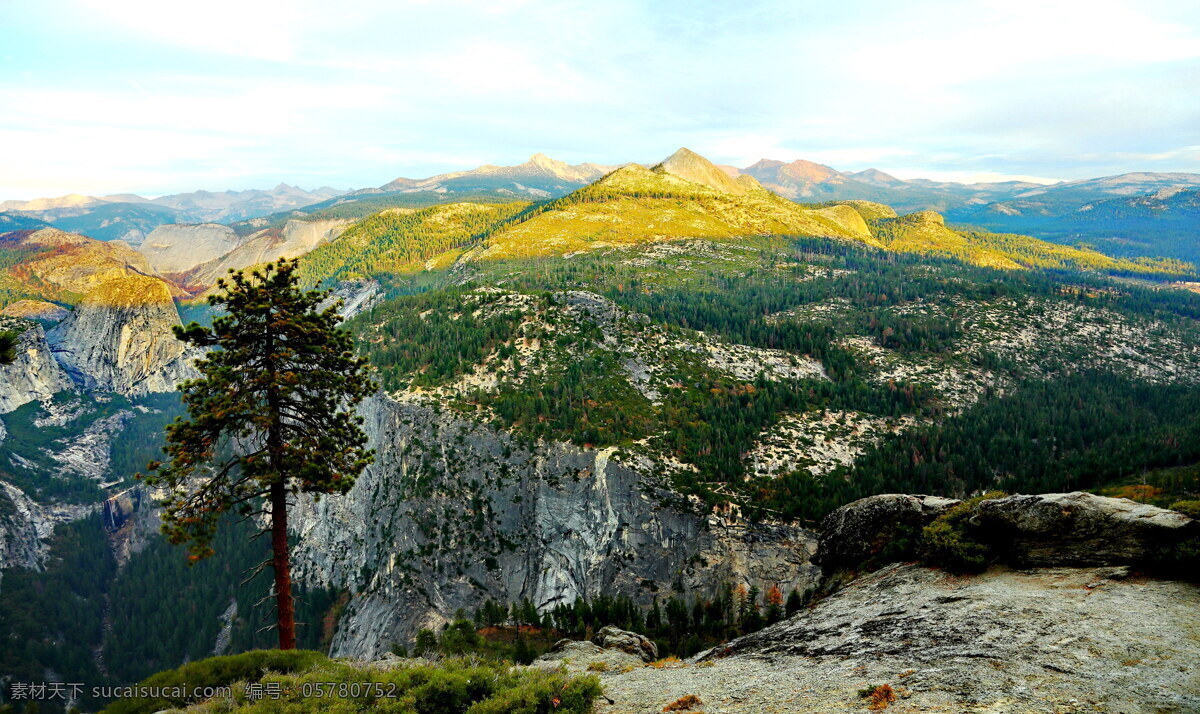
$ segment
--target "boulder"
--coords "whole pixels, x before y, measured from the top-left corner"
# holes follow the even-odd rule
[[[592,643],[606,649],[615,649],[638,657],[645,662],[651,662],[658,659],[658,649],[656,644],[648,638],[636,633],[623,630],[613,626],[605,626],[592,639]]]
[[[868,560],[882,555],[894,560],[915,557],[915,545],[921,529],[960,501],[935,496],[900,494],[880,494],[855,501],[838,509],[826,517],[822,525],[822,531],[814,561],[820,565],[827,574],[838,570],[855,569]]]
[[[1200,534],[1200,523],[1181,513],[1124,499],[1104,497],[1081,492],[1038,495],[1017,495],[980,502],[970,520],[984,540],[993,545],[1002,560],[1021,567],[1088,566],[1139,564],[1154,556],[1155,551],[1172,547],[1186,539]]]
[[[643,666],[644,662],[640,656],[613,648],[606,648],[589,641],[560,640],[545,654],[537,658],[530,666],[541,669],[557,669],[564,666],[571,673],[588,671],[617,672]]]

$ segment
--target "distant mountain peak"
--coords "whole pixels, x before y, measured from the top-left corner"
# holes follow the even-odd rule
[[[720,192],[741,195],[746,193],[746,186],[736,181],[726,172],[704,157],[684,147],[680,149],[654,168],[692,182],[704,185]]]

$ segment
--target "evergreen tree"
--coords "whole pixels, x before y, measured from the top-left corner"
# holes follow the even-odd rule
[[[18,337],[18,333],[10,330],[8,331],[0,331],[0,365],[10,364],[15,361],[16,355],[16,349]]]
[[[195,364],[201,376],[180,386],[189,415],[167,426],[167,462],[151,464],[152,473],[144,477],[148,484],[169,489],[163,502],[163,532],[173,544],[188,544],[192,562],[213,554],[211,542],[222,513],[232,510],[247,516],[259,512],[270,515],[279,643],[281,649],[295,648],[295,626],[287,538],[287,499],[290,493],[344,494],[372,459],[360,421],[351,410],[373,387],[362,359],[353,356],[350,335],[338,327],[337,305],[317,310],[329,293],[298,289],[297,261],[283,259],[247,274],[238,271],[219,281],[209,305],[225,313],[209,329],[194,323],[175,330],[178,338],[193,345],[213,348]]]

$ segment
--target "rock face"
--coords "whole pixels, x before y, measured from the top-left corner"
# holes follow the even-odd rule
[[[342,615],[332,647],[334,655],[376,659],[395,642],[410,642],[420,627],[439,627],[459,607],[471,609],[487,598],[512,603],[526,597],[542,609],[601,593],[626,595],[645,603],[677,582],[685,591],[711,594],[724,582],[807,588],[819,575],[808,559],[815,545],[812,534],[797,527],[739,524],[714,516],[699,516],[680,506],[631,464],[615,459],[613,450],[591,451],[560,443],[523,443],[507,433],[425,406],[375,396],[360,407],[377,459],[345,497],[300,501],[292,521],[301,539],[295,554],[296,572],[307,581],[347,587],[356,594]]]
[[[116,392],[127,395],[174,391],[179,382],[195,375],[185,353],[185,345],[177,340],[171,332],[171,327],[181,323],[167,284],[156,278],[137,276],[108,281],[85,296],[74,312],[46,336],[58,360],[77,384],[84,389]]]
[[[1200,586],[1178,582],[1126,578],[1124,569],[1046,569],[1023,572],[994,569],[980,576],[958,577],[914,565],[894,565],[861,578],[791,618],[702,655],[699,662],[672,668],[639,668],[624,674],[602,675],[606,693],[616,703],[597,706],[600,713],[661,712],[664,705],[690,693],[701,698],[705,711],[747,713],[772,711],[816,714],[837,711],[865,711],[867,702],[858,691],[886,683],[900,695],[888,712],[1120,712],[1127,714],[1200,711],[1200,641]]]
[[[223,256],[196,266],[181,279],[185,284],[198,287],[211,287],[220,278],[224,277],[230,269],[238,270],[281,258],[298,257],[339,236],[351,222],[347,220],[316,220],[312,221],[288,220],[281,229],[267,229],[254,234],[246,241]]]
[[[0,480],[0,572],[9,567],[40,568],[44,561],[47,550],[47,542],[57,524],[87,516],[96,506],[72,504],[40,504],[32,500],[20,488]]]
[[[225,225],[207,223],[203,224],[167,224],[156,227],[136,249],[149,260],[152,267],[160,273],[182,273],[202,263],[219,258],[237,247],[243,241],[233,229]]]
[[[1109,498],[1081,492],[1053,494],[1008,496],[979,502],[967,520],[970,537],[989,547],[995,561],[1019,567],[1143,565],[1187,539],[1200,537],[1200,523],[1180,513],[1123,499]],[[920,529],[959,501],[936,497],[899,494],[884,494],[861,499],[840,508],[825,518],[815,561],[822,565],[826,574],[841,570],[857,570],[860,566],[916,558]]]
[[[882,494],[858,500],[838,509],[824,518],[818,551],[814,559],[827,573],[845,568],[854,569],[867,560],[903,549],[902,539],[910,541],[922,528],[959,501],[935,496],[900,494]],[[910,542],[909,550],[916,544]]]
[[[1181,513],[1123,499],[1109,498],[1081,492],[1039,495],[1019,495],[985,501],[979,504],[972,520],[987,541],[995,544],[1003,560],[1019,567],[1062,565],[1081,566],[1138,564],[1153,556],[1155,550],[1170,547],[1193,535],[1200,535],[1200,524]]]
[[[71,389],[72,382],[54,359],[41,324],[22,321],[0,319],[0,329],[21,329],[15,362],[8,365],[0,365],[0,414],[7,413],[29,402],[44,399],[58,392]]]
[[[383,297],[380,284],[376,280],[362,279],[340,281],[332,291],[331,299],[343,301],[340,313],[343,319],[348,319],[360,313],[370,309],[382,301]],[[332,300],[328,300],[320,305],[318,309],[324,309],[332,304]]]

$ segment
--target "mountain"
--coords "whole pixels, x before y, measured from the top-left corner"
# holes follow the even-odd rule
[[[1136,202],[1166,191],[1195,190],[1200,184],[1200,174],[1139,172],[1046,185],[1019,181],[967,184],[919,179],[901,180],[876,169],[845,173],[827,166],[801,160],[790,162],[764,159],[739,171],[758,179],[765,187],[785,197],[804,202],[839,201],[854,199],[884,203],[903,211],[936,210],[952,221],[1006,233],[1030,233],[1047,240],[1070,244],[1084,241],[1120,256],[1146,255],[1200,262],[1200,245],[1194,224],[1185,213],[1154,211],[1128,218],[1115,216],[1108,210],[1121,211],[1119,200],[1127,198]],[[1111,199],[1110,208],[1086,215],[1095,206]]]
[[[310,191],[281,183],[272,189],[215,192],[199,191],[164,196],[151,200],[155,204],[167,207],[180,213],[181,221],[229,223],[302,207],[321,202],[342,195],[344,191],[327,187],[318,188]]]
[[[134,245],[140,244],[157,226],[178,223],[234,222],[294,209],[328,200],[345,192],[326,187],[308,191],[282,183],[272,189],[216,192],[202,191],[169,195],[148,199],[132,194],[122,194],[100,197],[72,194],[57,198],[26,201],[7,201],[0,203],[0,229],[10,225],[9,230],[38,227],[30,221],[39,221],[70,232],[80,233],[101,240],[121,240]]]
[[[90,204],[83,212],[62,215],[49,219],[51,224],[64,231],[82,234],[95,239],[107,241],[119,240],[135,245],[143,241],[157,226],[177,222],[183,216],[172,208],[146,203],[105,203]]]
[[[0,211],[13,211],[47,213],[59,211],[72,211],[92,206],[105,202],[104,199],[78,194],[70,194],[59,197],[53,198],[41,198],[24,201],[18,200],[11,200],[0,202]]]
[[[0,245],[11,257],[0,276],[0,298],[30,297],[55,301],[74,302],[109,279],[141,275],[153,275],[154,271],[144,256],[123,244],[100,241],[54,228],[33,231],[27,230],[0,234]]]
[[[180,250],[187,257],[180,265],[191,262],[192,266],[178,274],[179,283],[198,291],[208,288],[231,270],[239,270],[281,258],[293,258],[308,254],[322,245],[337,238],[351,222],[338,219],[323,220],[319,219],[308,220],[290,219],[280,226],[262,229],[240,238],[236,247],[228,252],[200,263],[195,262],[201,255],[186,249],[197,234],[209,232],[202,226],[184,226],[173,231],[174,237],[187,243]]]
[[[1028,237],[949,229],[940,214],[924,211],[902,219],[889,206],[860,200],[834,201],[815,207],[799,205],[768,191],[748,174],[735,178],[692,151],[683,148],[652,168],[629,164],[555,201],[538,204],[474,202],[418,209],[391,208],[353,224],[346,232],[347,242],[324,245],[311,256],[305,272],[317,279],[371,276],[373,272],[416,268],[422,264],[446,266],[611,249],[615,247],[692,238],[732,239],[741,236],[813,236],[853,241],[888,250],[958,258],[981,265],[1006,268],[1069,267],[1152,274],[1184,271],[1188,268],[1165,261],[1118,261],[1091,250],[1059,246]]]
[[[534,155],[525,163],[509,167],[485,165],[472,170],[443,174],[423,179],[398,178],[380,187],[377,191],[410,193],[423,192],[450,193],[466,193],[482,191],[493,191],[537,198],[546,198],[560,195],[597,179],[614,168],[589,163],[570,165],[539,153]]]
[[[157,226],[145,239],[138,244],[136,249],[145,256],[155,270],[164,273],[183,273],[202,263],[219,258],[241,245],[245,241],[234,229],[224,225],[212,223],[198,224],[173,224]]]
[[[87,293],[71,313],[45,336],[57,361],[80,387],[87,390],[132,395],[174,391],[177,384],[195,375],[185,352],[185,345],[172,337],[171,329],[181,323],[173,300],[171,287],[161,279],[142,275],[118,277],[106,280]]]

